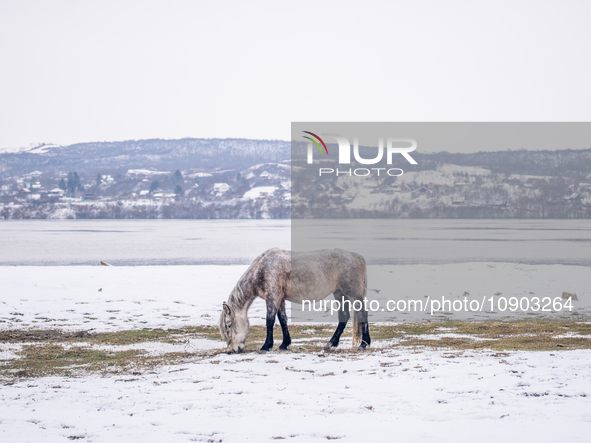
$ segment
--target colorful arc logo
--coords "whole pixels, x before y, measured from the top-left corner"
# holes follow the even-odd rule
[[[303,132],[311,135],[320,141],[325,150],[327,155],[328,155],[328,151],[326,146],[322,139],[317,135],[308,131],[301,131]],[[312,138],[307,136],[302,136],[305,138],[313,142],[319,149],[321,153],[323,152],[321,147],[320,146],[317,141]]]

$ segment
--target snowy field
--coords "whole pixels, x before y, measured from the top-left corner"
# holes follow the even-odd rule
[[[180,366],[168,367],[134,376],[88,376],[80,378],[51,377],[31,380],[2,387],[0,391],[0,442],[60,442],[77,439],[90,442],[231,442],[284,440],[298,442],[337,440],[345,442],[375,441],[384,442],[455,442],[478,441],[588,442],[591,431],[591,371],[589,363],[591,351],[563,351],[555,354],[518,352],[501,358],[491,353],[385,352],[352,358],[320,357],[300,354],[228,355]]]
[[[589,350],[545,352],[449,351],[422,349],[393,349],[379,340],[370,353],[336,353],[323,356],[299,352],[231,355],[220,354],[173,366],[163,366],[134,373],[110,373],[63,377],[28,378],[0,386],[0,442],[44,442],[78,440],[92,442],[140,442],[184,441],[225,442],[286,440],[291,441],[446,441],[587,441],[591,431],[591,370]],[[1,266],[0,329],[57,328],[70,331],[116,331],[138,328],[171,328],[216,324],[221,305],[246,266],[155,266],[135,267],[75,266],[15,267]],[[411,298],[442,294],[441,279],[445,278],[445,294],[455,297],[487,295],[496,291],[507,297],[528,294],[555,297],[565,291],[577,293],[576,310],[585,314],[589,307],[589,268],[580,266],[471,263],[438,265],[373,266],[369,268],[369,293],[383,297]],[[203,339],[192,341],[189,345],[203,350],[224,347],[221,342]],[[251,324],[263,324],[264,303],[258,301],[251,310]],[[18,345],[1,344],[0,360],[15,358]],[[160,344],[144,343],[139,347],[151,352],[170,352]]]

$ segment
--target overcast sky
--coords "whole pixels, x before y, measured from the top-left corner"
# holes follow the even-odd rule
[[[78,142],[156,138],[200,137],[290,139],[290,121],[591,121],[591,1],[334,1],[261,2],[251,1],[16,1],[0,1],[0,150],[45,142],[68,144]]]

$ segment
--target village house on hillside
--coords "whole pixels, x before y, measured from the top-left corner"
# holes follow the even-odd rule
[[[210,193],[216,197],[220,197],[224,195],[231,187],[231,186],[226,183],[215,183]]]

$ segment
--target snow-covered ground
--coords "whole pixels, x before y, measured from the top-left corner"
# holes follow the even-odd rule
[[[222,304],[247,266],[39,266],[0,266],[0,280],[2,284],[0,302],[0,328],[41,328],[56,327],[68,330],[112,331],[135,328],[173,328],[191,325],[216,325]],[[368,267],[368,298],[380,301],[382,308],[388,300],[417,300],[425,302],[427,298],[455,300],[478,300],[494,298],[496,304],[500,298],[559,298],[564,291],[577,294],[578,300],[572,302],[573,311],[563,310],[560,315],[589,314],[591,306],[591,290],[588,284],[591,274],[589,267],[557,265],[529,265],[510,263],[462,263],[442,265],[388,265]],[[481,320],[506,316],[523,317],[541,316],[542,312],[534,313],[511,312],[507,308],[504,313],[488,314],[488,307],[478,312],[437,312],[434,317],[428,312],[377,312],[373,314],[375,321],[413,321],[431,319],[467,318]],[[257,298],[250,311],[251,324],[264,324],[266,308],[263,300]]]
[[[45,442],[75,440],[98,442],[222,441],[227,442],[284,440],[293,441],[442,441],[457,442],[470,441],[587,441],[591,431],[591,370],[589,350],[538,352],[448,351],[391,349],[378,342],[371,353],[313,355],[296,352],[215,356],[139,373],[35,378],[0,386],[0,442]],[[1,267],[0,329],[51,327],[70,330],[110,331],[147,327],[170,328],[200,324],[215,325],[222,304],[246,266],[40,267]],[[440,277],[446,276],[446,293],[496,291],[508,296],[529,293],[552,296],[563,290],[577,293],[579,309],[588,307],[589,268],[557,265],[530,265],[473,263],[449,265],[370,266],[368,287],[385,292],[390,277],[397,285],[399,298],[441,293]],[[252,324],[263,324],[264,302],[256,301],[250,314]],[[191,345],[206,350],[213,342],[195,340]],[[11,358],[9,346],[2,347],[2,358]]]
[[[200,324],[216,324],[222,304],[247,266],[155,266],[121,267],[99,266],[0,267],[0,279],[3,283],[2,294],[11,295],[0,298],[0,328],[16,327],[20,328],[29,327],[41,328],[56,327],[71,330],[109,331],[147,327],[172,328]],[[262,316],[256,308],[265,306],[259,302],[253,311],[255,318]]]
[[[261,187],[257,187],[253,188],[245,193],[242,198],[249,199],[256,199],[262,196],[263,195],[272,194],[277,188],[274,186],[265,186]]]
[[[345,442],[376,441],[456,442],[479,441],[587,442],[591,431],[591,383],[590,350],[559,352],[516,352],[506,357],[487,352],[467,353],[390,351],[344,358],[334,355],[323,357],[297,354],[225,355],[172,367],[165,367],[138,375],[39,378],[4,387],[0,391],[0,442],[59,442],[78,439],[90,442],[151,442],[175,441],[231,442],[284,440],[298,442],[337,440]]]

